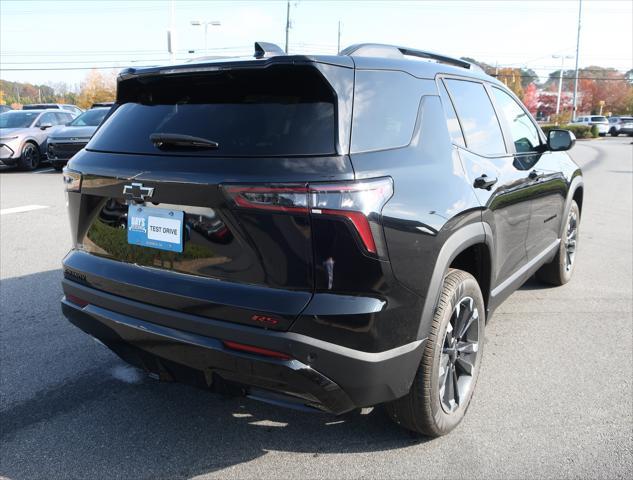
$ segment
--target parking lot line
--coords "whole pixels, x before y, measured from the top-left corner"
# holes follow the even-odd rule
[[[54,168],[50,168],[42,170],[41,170],[33,172],[33,173],[38,174],[51,172],[55,170]]]
[[[17,207],[2,209],[0,211],[0,215],[10,214],[17,213],[21,213],[36,210],[42,209],[49,208],[48,206],[38,205],[27,205],[25,206]]]

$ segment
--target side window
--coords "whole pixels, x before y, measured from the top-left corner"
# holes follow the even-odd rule
[[[529,153],[534,152],[541,143],[537,128],[533,123],[526,112],[512,97],[502,90],[493,87],[492,90],[498,107],[510,128],[512,139],[517,153]]]
[[[454,107],[451,101],[443,81],[439,81],[439,91],[441,100],[447,119],[447,125],[452,142],[456,145],[464,147],[465,145],[464,139]]]
[[[39,127],[44,124],[49,124],[56,125],[57,123],[56,117],[54,112],[47,112],[42,115],[38,121],[35,127]]]
[[[455,108],[463,129],[467,147],[474,152],[485,155],[497,155],[507,153],[501,129],[491,102],[483,85],[477,82],[451,79],[446,79],[446,85],[455,103]]]
[[[421,96],[419,85],[421,81],[403,72],[395,71],[360,70],[356,72],[354,99],[351,147],[351,152],[358,152],[391,149],[407,146],[411,141],[419,108]]]
[[[56,124],[63,125],[71,121],[73,116],[69,114],[64,112],[56,112],[57,120]]]

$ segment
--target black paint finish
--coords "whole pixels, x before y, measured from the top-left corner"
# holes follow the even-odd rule
[[[221,147],[212,154],[175,152],[122,153],[109,131],[126,132],[116,113],[105,120],[97,139],[71,159],[67,168],[82,174],[81,191],[67,193],[74,247],[65,259],[64,292],[90,303],[84,309],[64,299],[64,313],[81,328],[102,339],[119,354],[128,347],[143,351],[142,357],[185,365],[199,372],[233,371],[237,383],[300,396],[307,403],[336,413],[403,396],[411,385],[445,274],[455,262],[475,275],[484,293],[488,315],[533,272],[552,258],[572,196],[582,194],[582,173],[565,152],[548,151],[545,137],[539,129],[542,144],[533,152],[516,152],[507,121],[500,119],[506,152],[491,156],[472,151],[457,132],[459,123],[447,124],[446,109],[449,95],[439,96],[438,85],[442,78],[465,79],[506,90],[504,86],[479,72],[448,65],[406,60],[353,57],[282,56],[252,60],[124,71],[119,84],[119,103],[141,102],[145,84],[162,75],[180,75],[177,85],[187,84],[188,69],[197,68],[196,78],[239,67],[243,82],[252,68],[260,73],[275,65],[309,71],[330,87],[336,111],[335,154],[258,157],[222,155]],[[371,233],[382,255],[376,255],[364,248],[360,231],[350,218],[319,213],[309,206],[291,209],[240,209],[228,200],[222,185],[241,184],[263,188],[279,184],[305,192],[315,182],[345,183],[382,177],[393,180],[393,193],[371,224]],[[127,245],[125,228],[130,201],[123,198],[123,187],[133,181],[155,190],[145,205],[181,210],[185,213],[185,248],[181,254]],[[233,367],[239,363],[214,343],[218,338],[283,352],[315,371],[312,377],[280,365],[260,370],[254,358],[249,375]],[[362,142],[354,143],[352,124],[362,129],[363,112],[371,111],[384,89],[411,96],[410,102],[382,102],[386,120],[367,125]],[[378,124],[393,143],[410,138],[404,146],[380,148],[379,138],[367,133]],[[139,336],[137,321],[168,328]],[[193,349],[185,346],[189,333],[207,340]],[[355,74],[363,71],[363,89],[355,96]],[[151,343],[161,331],[164,336],[160,348]],[[372,75],[377,71],[396,71],[397,75]],[[383,79],[372,88],[371,77]]]

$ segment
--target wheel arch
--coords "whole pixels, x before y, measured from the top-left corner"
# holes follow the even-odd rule
[[[35,138],[31,137],[26,137],[23,141],[20,147],[20,157],[22,154],[22,152],[25,146],[29,143],[33,144],[41,154],[41,147],[40,145]]]
[[[421,339],[426,338],[436,309],[444,279],[448,271],[456,260],[461,264],[467,264],[468,252],[485,251],[488,256],[488,276],[491,272],[490,253],[486,240],[486,231],[482,222],[475,222],[464,226],[454,232],[446,239],[439,252],[431,275],[423,308],[417,338]],[[486,304],[489,294],[484,296]],[[489,276],[487,288],[490,288]]]

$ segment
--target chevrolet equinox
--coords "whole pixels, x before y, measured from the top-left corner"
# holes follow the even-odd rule
[[[181,381],[220,392],[234,392],[278,405],[337,414],[382,403],[395,422],[414,432],[436,437],[452,430],[462,420],[473,394],[482,362],[485,326],[495,309],[532,275],[551,285],[568,283],[575,265],[583,192],[582,172],[566,153],[576,142],[570,131],[553,130],[546,136],[519,100],[504,85],[464,60],[409,48],[374,44],[353,45],[334,56],[287,55],[274,44],[257,42],[254,57],[193,62],[180,65],[126,69],[119,74],[116,103],[85,149],[74,155],[64,172],[74,247],[64,259],[62,310],[71,322],[156,379]]]

